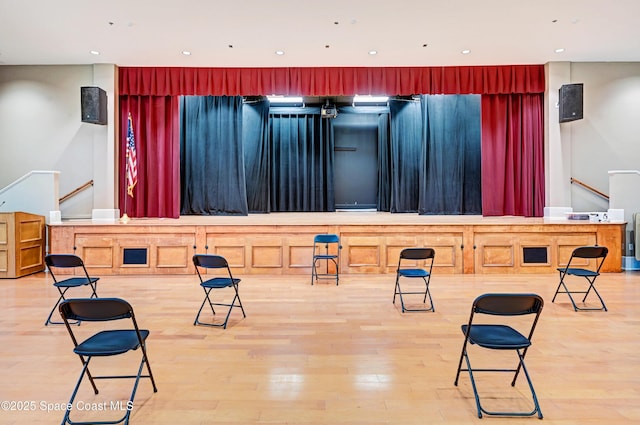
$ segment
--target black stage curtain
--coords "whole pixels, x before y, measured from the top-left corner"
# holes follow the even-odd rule
[[[269,135],[271,143],[271,210],[275,212],[328,211],[335,211],[333,172],[334,137],[330,119],[321,118],[320,108],[272,108],[269,117]]]
[[[466,214],[482,214],[481,177],[481,97],[477,95],[422,95],[421,99],[422,111],[422,148],[420,175],[419,214],[457,215]]]
[[[205,97],[190,96],[181,98],[181,215],[246,215],[250,213],[324,211],[335,211],[333,164],[334,160],[333,120],[321,118],[320,107],[271,107],[267,99],[260,99],[243,102],[241,97]],[[341,107],[340,113],[378,114],[378,210],[397,213],[416,212],[423,214],[481,214],[480,95],[425,95],[418,98],[390,98],[389,107],[365,108]]]
[[[243,108],[243,141],[245,165],[246,187],[248,209],[250,213],[267,213],[271,210],[270,205],[270,170],[269,109],[270,105],[268,99],[262,99],[245,101]]]
[[[409,99],[389,99],[391,136],[390,141],[391,170],[390,175],[391,196],[390,201],[390,211],[394,213],[411,212],[417,212],[420,191],[419,184],[422,154],[422,125],[421,102]]]
[[[181,116],[181,215],[248,215],[242,136],[243,110],[242,97],[208,96],[186,96],[181,98],[180,106]]]

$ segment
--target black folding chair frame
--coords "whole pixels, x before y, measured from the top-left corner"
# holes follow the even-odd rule
[[[601,246],[584,246],[577,248],[573,251],[569,261],[564,268],[557,268],[560,276],[560,280],[552,301],[553,303],[559,293],[566,293],[575,311],[608,311],[603,299],[595,286],[596,279],[600,274],[600,270],[608,253],[608,248]],[[565,280],[569,276],[584,277],[589,285],[586,291],[569,290]],[[597,297],[601,305],[600,307],[579,307],[571,294],[583,294],[582,303],[584,304],[587,298],[592,291]],[[576,267],[571,267],[572,263],[576,259],[585,259],[590,260],[592,259],[596,261],[596,266],[592,269]]]
[[[429,311],[434,312],[435,310],[429,287],[432,274],[432,270],[435,259],[435,250],[432,248],[405,248],[400,252],[396,276],[393,303],[395,303],[397,295],[400,300],[402,313],[407,312],[420,312]],[[402,291],[400,283],[402,279],[419,279],[420,277],[425,285],[425,291]],[[403,295],[419,295],[423,296],[423,304],[426,304],[427,296],[430,301],[429,306],[425,308],[410,308],[406,307]],[[403,260],[416,261],[430,260],[428,265],[428,269],[418,268],[402,268]]]
[[[79,357],[83,365],[81,373],[74,388],[61,425],[123,424],[128,425],[140,379],[145,378],[150,379],[154,393],[158,391],[148,359],[146,347],[146,341],[149,331],[139,329],[133,310],[130,304],[124,300],[117,298],[86,298],[82,299],[68,299],[59,304],[59,310],[74,345],[74,351]],[[125,412],[122,417],[114,420],[90,421],[75,421],[70,418],[71,413],[75,405],[75,400],[81,385],[87,376],[96,396],[99,392],[96,384],[96,380],[123,379],[134,379],[134,384],[128,401],[124,407]],[[89,364],[93,357],[116,356],[139,348],[141,352],[141,358],[136,375],[93,375],[89,369]],[[79,343],[71,327],[73,321],[103,322],[130,318],[132,325],[132,329],[126,330],[102,330],[84,341]],[[127,341],[118,346],[114,341],[126,335]],[[142,374],[146,365],[147,374]]]
[[[206,254],[195,254],[193,260],[197,274],[200,280],[200,286],[204,289],[205,296],[199,309],[193,324],[214,327],[221,327],[226,330],[229,319],[231,313],[234,308],[240,308],[244,318],[246,316],[239,294],[238,284],[241,280],[233,277],[228,263],[224,257],[216,255]],[[202,311],[207,302],[215,318],[216,313],[214,307],[217,306],[227,307],[227,312],[223,322],[203,322],[199,320]],[[215,302],[211,299],[211,293],[213,289],[232,288],[234,293],[231,303]],[[211,269],[221,269],[226,270],[228,277],[215,277],[207,279],[200,273],[200,268]]]
[[[531,344],[531,340],[544,304],[543,299],[537,294],[485,294],[480,296],[474,301],[468,323],[462,326],[462,330],[465,336],[454,384],[458,385],[460,373],[466,370],[469,374],[476,404],[478,418],[482,418],[484,414],[491,416],[512,417],[527,417],[537,415],[540,420],[543,416],[534,387],[524,361],[528,349]],[[534,408],[530,411],[499,411],[487,410],[482,406],[475,378],[473,372],[485,372],[514,373],[511,386],[515,386],[520,370],[524,373],[532,398]],[[515,351],[518,357],[518,364],[516,368],[472,368],[467,349],[469,344],[473,344],[490,349]],[[508,325],[483,324],[474,324],[475,314],[484,314],[502,316],[510,316],[535,314],[527,337]],[[487,330],[495,330],[501,334],[517,337],[519,342],[506,345],[504,338],[493,340],[498,342],[487,343],[488,339],[479,338],[475,341],[471,334],[477,329],[483,328]],[[466,369],[462,366],[463,358],[466,364]]]
[[[45,326],[52,324],[64,324],[64,322],[53,321],[52,317],[60,303],[66,299],[65,295],[68,290],[72,288],[84,286],[89,286],[92,292],[90,298],[97,298],[97,287],[98,277],[90,277],[86,268],[81,258],[72,254],[50,254],[45,257],[45,262],[50,274],[54,281],[54,285],[59,293],[59,297],[50,312],[45,322]],[[75,268],[82,269],[84,276],[78,276],[60,280],[57,279],[54,272],[55,268]],[[80,325],[79,321],[72,324]]]

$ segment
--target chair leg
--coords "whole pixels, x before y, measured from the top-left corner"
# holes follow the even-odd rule
[[[70,407],[66,411],[61,425],[81,425],[104,424],[117,424],[122,423],[128,425],[130,417],[140,379],[143,378],[150,378],[154,392],[158,392],[146,353],[145,345],[141,346],[142,356],[136,375],[104,376],[100,376],[92,377],[88,370],[88,366],[91,356],[85,360],[80,356],[83,363],[83,368],[79,378],[73,391],[69,402],[67,406]],[[80,386],[86,373],[94,389],[95,394],[99,393],[94,383],[94,379],[135,379],[130,397],[126,405],[120,407],[126,410],[121,419],[106,421],[98,421],[78,422],[70,420],[70,414]],[[146,364],[148,375],[141,374]]]
[[[240,308],[244,317],[247,318],[243,306],[237,290],[232,301],[230,304],[212,302],[209,296],[210,288],[209,293],[205,291],[206,295],[194,321],[194,326],[199,325],[215,327],[221,327],[226,329],[229,318],[233,308]],[[216,314],[213,305],[228,307],[228,309],[224,321],[219,323],[207,323],[199,321],[199,317],[204,306],[206,302],[208,302],[214,315]]]
[[[589,288],[585,291],[570,291],[562,279],[560,282],[553,297],[552,302],[554,302],[558,293],[566,293],[575,311],[597,311],[601,310],[608,311],[608,310],[602,298],[597,290],[594,285],[595,278],[593,281],[585,278],[589,283]],[[579,294],[583,293],[585,294],[582,300],[583,304],[592,289],[601,303],[601,307],[579,307],[576,303],[572,295],[573,294]],[[559,290],[563,287],[563,291]]]
[[[60,321],[55,321],[51,320],[52,317],[57,308],[61,301],[64,301],[65,299],[64,295],[69,288],[65,288],[64,291],[59,288],[58,289],[60,295],[57,301],[54,305],[48,316],[47,320],[45,322],[45,326],[48,326],[50,324],[64,324],[64,322]],[[70,324],[75,325],[80,325],[81,321],[72,321],[68,323]]]
[[[427,304],[426,303],[427,296],[429,298],[430,304],[428,308],[411,309],[406,307],[404,303],[403,296],[403,292],[400,285],[400,280],[399,275],[396,279],[396,283],[394,295],[393,303],[395,303],[396,295],[398,295],[400,299],[402,308],[402,313],[409,311],[411,312],[430,311],[435,312],[434,308],[433,303],[429,289],[429,284],[427,280],[423,277],[426,287],[424,293],[415,291],[411,292],[404,292],[405,295],[423,295],[423,304]]]
[[[518,369],[475,369],[476,372],[516,372],[510,386],[515,386],[515,382],[520,368],[524,372],[531,394],[534,406],[533,410],[529,412],[488,411],[482,406],[476,383],[473,374],[474,370],[471,365],[466,349],[466,342],[461,356],[454,385],[458,385],[459,374],[463,370],[469,371],[470,380],[474,394],[476,405],[478,418],[482,418],[484,414],[492,416],[511,417],[525,417],[537,415],[540,420],[543,417],[533,385],[524,362],[524,355],[516,349],[519,360]],[[468,368],[461,369],[463,357]]]
[[[203,324],[199,322],[199,317],[203,308],[206,302],[207,303],[208,302],[214,316],[216,314],[211,301],[209,297],[209,294],[211,290],[210,288],[208,292],[204,287],[203,289],[205,293],[205,297],[199,309],[193,324],[194,324],[194,326],[198,324]]]

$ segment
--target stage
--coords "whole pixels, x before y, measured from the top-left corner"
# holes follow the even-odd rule
[[[90,271],[97,275],[122,274],[142,275],[195,273],[191,258],[194,253],[213,253],[225,256],[236,274],[310,274],[313,236],[322,233],[334,233],[340,236],[342,246],[339,272],[344,274],[395,273],[400,252],[404,247],[424,246],[436,248],[434,273],[481,273],[549,273],[564,265],[575,247],[585,245],[603,245],[609,247],[609,254],[603,267],[602,272],[622,272],[625,221],[602,222],[544,218],[420,215],[413,213],[390,213],[371,211],[343,211],[324,213],[285,213],[253,214],[246,216],[183,216],[177,219],[130,219],[127,223],[77,220],[48,225],[50,253],[75,253],[83,258]]]

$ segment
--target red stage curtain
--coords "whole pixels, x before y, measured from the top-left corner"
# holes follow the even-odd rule
[[[145,95],[164,96],[197,95],[233,96],[278,94],[282,95],[331,96],[361,94],[409,95],[414,94],[485,94],[544,93],[544,65],[510,65],[506,66],[432,67],[387,67],[369,68],[365,67],[271,68],[182,68],[160,67],[119,67],[119,95]]]
[[[514,94],[510,95],[482,95],[482,210],[484,216],[502,216],[506,215],[538,217],[543,215],[545,191],[544,170],[543,94]]]
[[[119,165],[120,185],[119,198],[121,213],[126,213],[131,217],[158,217],[179,218],[180,182],[179,168],[180,158],[178,97],[166,96],[120,96],[120,156]],[[137,155],[138,183],[132,192],[134,197],[127,195],[125,177],[125,154],[127,127],[127,115],[131,112]]]

